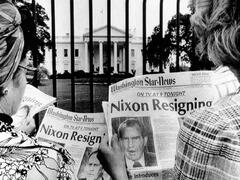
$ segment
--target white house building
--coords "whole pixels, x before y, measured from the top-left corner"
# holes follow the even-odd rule
[[[142,37],[134,37],[134,33],[129,35],[129,64],[126,64],[125,57],[125,32],[117,27],[111,26],[111,39],[112,43],[111,52],[111,66],[113,69],[113,73],[119,73],[124,72],[127,65],[130,73],[135,72],[136,75],[142,75],[142,62],[143,64],[141,48],[142,49]],[[104,26],[93,30],[93,56],[94,72],[99,74],[103,74],[107,68],[107,26]],[[66,34],[65,36],[56,36],[56,65],[57,73],[62,73],[65,71],[71,72],[70,35]],[[82,70],[85,72],[90,72],[89,61],[89,51],[88,47],[89,39],[89,33],[87,32],[80,36],[75,36],[75,48],[74,52],[75,60],[75,71]],[[46,66],[49,67],[52,67],[51,60],[47,60],[52,58],[51,51],[47,51],[45,56],[46,60]],[[50,72],[53,70],[50,68]]]

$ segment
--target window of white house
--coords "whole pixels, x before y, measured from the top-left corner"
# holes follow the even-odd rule
[[[131,57],[135,57],[135,49],[131,49]]]
[[[64,49],[64,57],[68,57],[68,49]]]
[[[79,49],[75,49],[75,57],[79,57]]]

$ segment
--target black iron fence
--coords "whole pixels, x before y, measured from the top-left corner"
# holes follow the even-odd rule
[[[89,112],[94,112],[94,85],[93,76],[94,72],[93,65],[93,7],[93,0],[88,0],[89,10],[88,9],[89,23],[89,40],[88,47],[89,51],[90,73],[89,84],[89,99],[90,103]],[[74,51],[75,47],[74,30],[74,0],[69,0],[70,6],[70,41],[71,73],[71,110],[76,111],[75,80],[74,74],[75,70],[75,64]],[[52,86],[53,96],[56,97],[58,96],[57,91],[57,87],[56,54],[56,38],[55,29],[56,25],[55,18],[55,3],[58,3],[54,0],[51,0],[51,19],[52,49]],[[146,31],[147,25],[147,18],[146,20],[147,12],[147,0],[142,0],[142,55],[143,59],[142,70],[143,74],[146,74],[146,59],[147,35]],[[107,66],[109,70],[111,67],[111,0],[107,0],[107,62]],[[127,65],[129,61],[129,0],[125,0],[125,52],[125,61]],[[179,71],[179,22],[180,0],[176,0],[176,10],[177,28],[176,33],[177,41],[176,66],[176,70]],[[161,35],[163,36],[163,18],[164,14],[163,9],[163,0],[159,0],[159,23]],[[110,71],[107,71],[107,84],[110,85],[112,81]],[[33,10],[35,9],[35,0],[32,0]],[[128,64],[125,69],[126,72],[129,72]],[[34,57],[34,51],[33,54]]]

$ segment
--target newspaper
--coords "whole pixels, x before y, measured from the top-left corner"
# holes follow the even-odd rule
[[[72,156],[75,162],[74,167],[74,173],[77,179],[93,179],[97,177],[101,177],[105,180],[110,178],[106,172],[104,171],[97,158],[97,149],[101,141],[103,136],[107,135],[107,129],[104,116],[104,113],[77,113],[64,110],[59,108],[53,107],[49,107],[46,112],[38,131],[36,136],[38,140],[46,142],[50,142],[61,145],[67,149]]]
[[[19,108],[18,109],[17,113],[12,116],[13,120],[13,122],[12,124],[17,128],[25,132],[26,131],[27,131],[32,128],[29,127],[31,123],[35,123],[33,117],[36,114],[46,109],[47,109],[47,107],[52,105],[56,102],[56,98],[44,93],[45,92],[43,92],[31,85],[27,84],[22,101]]]
[[[193,110],[205,107],[210,107],[218,98],[234,92],[238,89],[239,84],[235,76],[230,73],[229,69],[220,69],[217,71],[207,71],[185,72],[165,74],[156,74],[139,76],[123,80],[109,87],[109,98],[108,105],[104,104],[104,111],[107,116],[109,137],[110,139],[113,133],[117,133],[121,144],[124,150],[130,179],[167,179],[169,169],[173,168],[176,148],[176,140],[178,131],[181,124],[181,118]]]

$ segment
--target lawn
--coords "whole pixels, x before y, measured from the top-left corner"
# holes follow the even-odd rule
[[[75,95],[76,99],[75,102],[76,112],[86,113],[90,112],[90,88],[89,84],[83,83],[76,83],[75,86]],[[71,80],[69,79],[57,79],[57,107],[67,110],[71,111]],[[108,85],[101,83],[97,83],[99,84],[94,84],[93,90],[94,98],[94,105],[93,103],[94,108],[94,112],[103,112],[102,107],[102,101],[107,101],[108,97]],[[53,92],[52,80],[44,80],[38,88],[42,91],[52,96]]]

